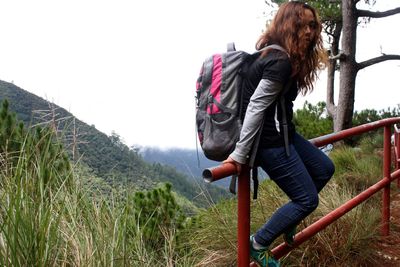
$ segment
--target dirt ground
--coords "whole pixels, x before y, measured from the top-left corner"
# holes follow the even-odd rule
[[[392,190],[391,197],[390,224],[391,222],[390,233],[388,237],[382,237],[381,243],[378,245],[377,252],[377,256],[381,258],[382,262],[381,267],[392,267],[400,266],[400,189],[395,189],[397,190]]]

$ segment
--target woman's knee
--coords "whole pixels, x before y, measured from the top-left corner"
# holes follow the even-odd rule
[[[303,208],[304,211],[308,213],[310,213],[312,212],[318,207],[319,203],[319,198],[318,194],[310,194],[300,203]]]
[[[331,160],[329,160],[326,165],[325,168],[325,173],[326,179],[330,179],[333,175],[335,171],[335,166]]]
[[[313,175],[314,179],[319,180],[326,180],[326,181],[330,180],[333,175],[335,171],[335,167],[331,159],[330,158],[326,158],[320,166],[321,167],[317,170],[313,172]]]

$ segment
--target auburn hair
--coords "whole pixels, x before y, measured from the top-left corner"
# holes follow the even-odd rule
[[[288,53],[292,67],[292,76],[297,82],[298,87],[303,95],[313,90],[313,84],[318,76],[318,71],[325,67],[327,60],[327,55],[326,51],[323,47],[323,42],[321,34],[322,29],[322,25],[318,15],[315,9],[307,4],[297,1],[291,1],[281,5],[272,22],[268,25],[266,30],[259,39],[256,44],[256,49],[260,50],[266,46],[272,44],[277,44],[285,48]],[[315,33],[308,46],[306,41],[300,39],[298,32],[305,26],[302,24],[307,9],[313,13],[316,24],[314,29]],[[266,56],[269,50],[265,50],[260,56]]]

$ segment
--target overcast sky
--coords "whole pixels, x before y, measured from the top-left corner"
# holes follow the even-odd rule
[[[140,145],[166,147],[195,147],[194,102],[195,82],[203,60],[212,53],[224,51],[228,42],[235,42],[237,48],[250,52],[254,51],[254,44],[266,24],[264,14],[272,11],[262,0],[169,0],[138,1],[128,0],[11,0],[0,0],[0,28],[2,39],[0,43],[0,79],[9,82],[67,109],[78,118],[109,135],[114,131],[120,135],[127,145]],[[358,110],[368,108],[380,109],[400,105],[400,90],[399,86],[400,62],[393,61],[379,64],[361,71],[358,75],[355,106]],[[380,55],[381,51],[388,54],[400,54],[400,40],[398,26],[400,22],[400,14],[389,18],[377,19],[359,30],[357,60],[363,60]],[[325,100],[325,75],[321,74],[316,90],[305,98],[299,96],[295,107],[301,107],[305,99],[313,103]],[[383,10],[400,6],[400,0],[378,0],[374,10]]]

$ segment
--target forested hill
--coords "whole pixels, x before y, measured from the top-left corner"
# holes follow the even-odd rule
[[[70,156],[71,160],[78,161],[86,166],[95,175],[103,179],[111,186],[123,186],[132,187],[140,190],[152,188],[160,182],[171,182],[174,191],[192,201],[199,206],[205,206],[205,200],[199,196],[205,186],[215,201],[228,195],[226,191],[215,186],[196,183],[192,177],[177,171],[174,167],[167,166],[157,163],[146,162],[137,152],[130,149],[116,136],[108,136],[95,128],[81,121],[64,109],[18,87],[11,83],[0,81],[0,103],[5,99],[9,100],[10,111],[16,113],[18,119],[22,121],[27,125],[48,125],[55,128],[62,139],[66,149]]]
[[[164,150],[158,148],[142,147],[144,148],[139,148],[139,152],[147,162],[156,162],[174,167],[181,172],[194,178],[199,180],[200,183],[202,180],[202,173],[204,169],[216,166],[222,163],[213,161],[206,158],[200,147],[199,147],[198,151],[195,149],[187,149],[175,148]],[[213,183],[224,188],[228,189],[231,181],[230,177],[223,179],[219,180]],[[260,180],[264,180],[267,176],[267,175],[260,167],[258,177]]]
[[[143,147],[139,148],[139,152],[146,161],[153,163],[157,162],[166,165],[173,166],[179,171],[189,176],[199,180],[200,183],[202,180],[202,173],[205,168],[213,167],[219,165],[220,163],[215,161],[209,160],[205,157],[199,146],[198,151],[191,149],[181,149],[179,148],[164,150],[158,148],[150,147]],[[215,182],[215,184],[228,189],[229,185],[230,179],[222,179]]]

